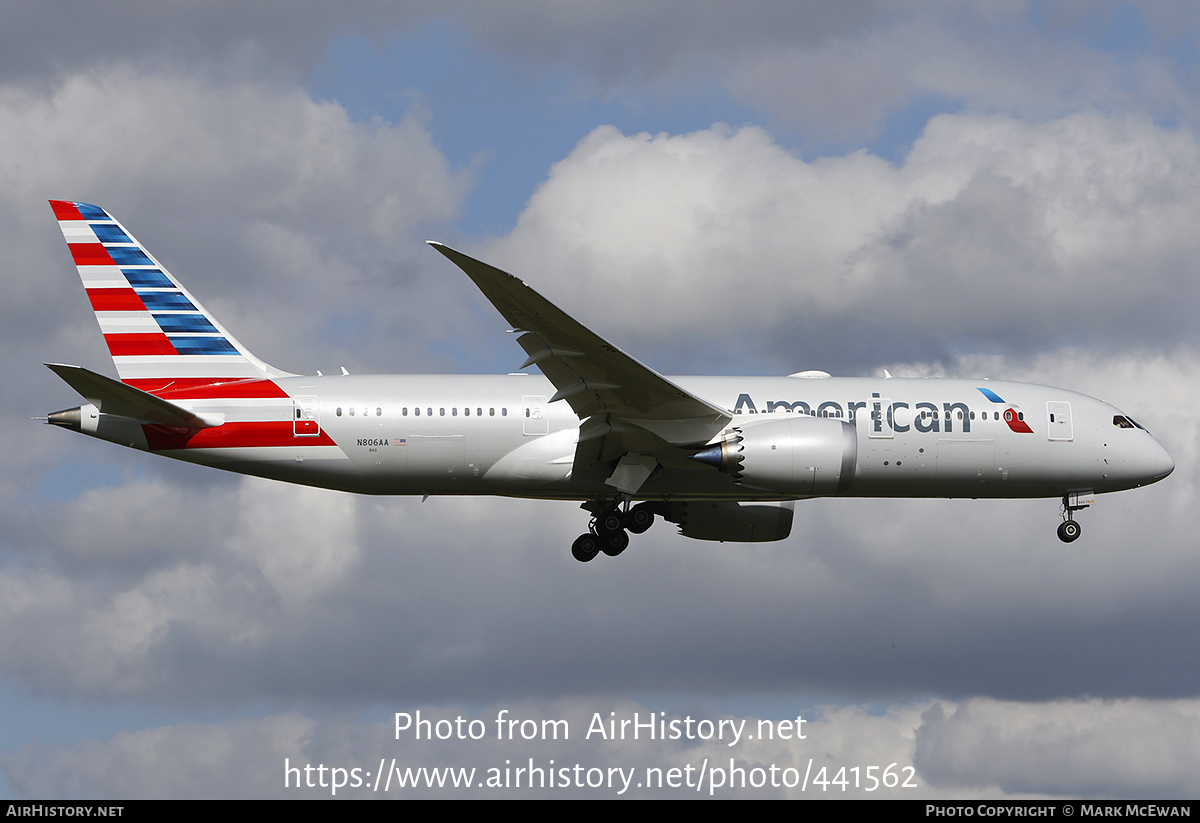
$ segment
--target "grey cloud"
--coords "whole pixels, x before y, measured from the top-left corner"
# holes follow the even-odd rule
[[[295,80],[304,76],[323,55],[331,37],[359,27],[372,31],[382,27],[403,27],[425,19],[432,4],[416,2],[402,4],[352,1],[335,6],[311,0],[295,2],[276,0],[248,5],[234,2],[195,4],[164,4],[140,0],[123,0],[101,6],[55,0],[37,4],[7,3],[0,14],[0,80],[39,84],[92,67],[116,64],[185,67],[216,75],[255,75]]]
[[[1083,13],[1068,3],[1052,4],[1035,26],[1020,8],[996,3],[951,9],[928,3],[881,4],[876,2],[805,5],[781,2],[759,3],[749,10],[718,2],[645,4],[602,2],[547,3],[540,0],[503,4],[356,1],[333,6],[317,2],[167,6],[136,0],[95,7],[66,3],[10,4],[0,14],[0,78],[37,86],[98,65],[173,66],[213,77],[253,77],[295,82],[308,78],[339,37],[358,36],[370,47],[389,48],[389,41],[437,22],[465,31],[474,49],[495,54],[515,77],[534,84],[550,67],[571,78],[577,96],[623,100],[635,108],[660,97],[687,98],[718,86],[784,124],[800,125],[805,140],[856,139],[873,134],[895,113],[929,98],[946,98],[951,110],[1010,111],[1037,121],[1086,108],[1137,110],[1158,116],[1196,118],[1191,79],[1154,51],[1123,59],[1095,47],[1098,32],[1119,30],[1125,19],[1121,4],[1093,4]],[[1139,8],[1134,11],[1157,43],[1174,45],[1196,26],[1195,14]]]
[[[975,699],[950,709],[936,703],[925,713],[916,735],[915,763],[930,783],[940,789],[997,787],[1003,794],[1040,794],[1096,798],[1193,798],[1200,787],[1196,777],[1200,763],[1200,710],[1195,701],[1060,701],[1042,704],[1021,704]]]
[[[524,64],[566,63],[607,92],[628,83],[699,71],[714,53],[754,52],[768,45],[818,42],[827,37],[871,26],[881,4],[864,2],[802,8],[783,2],[758,4],[752,13],[717,2],[659,4],[653,7],[627,2],[585,2],[559,3],[529,0],[496,7],[470,2],[432,3],[412,0],[402,3],[356,0],[332,6],[322,2],[211,3],[200,6],[165,6],[142,0],[125,0],[97,8],[62,2],[6,6],[0,18],[0,77],[25,81],[99,64],[124,63],[190,65],[218,74],[232,70],[300,80],[320,60],[333,37],[355,33],[379,41],[437,19],[453,21],[471,33],[478,46]]]
[[[848,763],[877,763],[876,775],[894,763],[893,773],[911,784],[922,785],[910,764],[914,729],[922,707],[904,706],[874,717],[856,707],[828,707],[781,716],[738,716],[699,705],[685,707],[617,699],[579,697],[554,700],[491,704],[472,710],[453,704],[416,704],[400,698],[393,708],[429,722],[464,720],[480,739],[417,740],[411,727],[396,735],[394,718],[362,725],[338,716],[311,717],[296,713],[214,724],[185,723],[120,734],[108,741],[87,740],[68,747],[33,745],[0,756],[0,766],[20,795],[43,797],[335,797],[330,767],[359,768],[358,783],[339,787],[337,798],[492,797],[503,798],[656,797],[749,798],[800,797],[804,774],[815,780],[822,768],[829,781]],[[374,789],[374,774],[382,762],[386,769],[475,769],[475,782],[468,788],[408,788]],[[632,720],[636,714],[640,721],[678,722],[679,738],[648,738],[645,726],[636,740],[628,726],[624,738],[607,738],[598,731],[611,720]],[[912,796],[913,789],[886,791],[877,778],[875,792],[867,792],[865,776],[859,789],[809,785],[808,794],[829,797]],[[562,721],[546,739],[522,739],[520,721]],[[517,775],[532,763],[553,785],[529,787],[529,774]],[[720,737],[698,728],[699,721],[722,725]],[[497,718],[519,722],[503,734]],[[502,788],[486,788],[487,780],[495,778]],[[55,778],[63,772],[73,775],[70,782]],[[614,786],[598,785],[612,774]],[[593,787],[573,785],[591,778]]]
[[[85,739],[68,748],[33,743],[21,749],[0,755],[0,766],[15,794],[24,797],[144,799],[155,798],[252,798],[280,794],[284,757],[302,752],[318,725],[300,714],[281,714],[258,720],[234,721],[210,726],[188,723],[133,732],[121,732],[108,741]]]
[[[636,107],[639,97],[669,94],[674,101],[716,85],[780,123],[800,129],[799,143],[869,139],[894,115],[935,102],[942,111],[1007,111],[1035,122],[1088,109],[1107,111],[1131,110],[1171,119],[1181,117],[1195,122],[1194,79],[1155,49],[1124,55],[1120,44],[1131,14],[1145,23],[1154,43],[1179,47],[1196,28],[1195,14],[1129,7],[1121,3],[1089,4],[1084,12],[1069,2],[1043,6],[1035,24],[1023,8],[1006,4],[976,4],[954,8],[922,2],[887,4],[864,2],[830,5],[756,4],[752,10],[715,3],[659,4],[650,8],[621,4],[509,5],[500,13],[456,17],[472,33],[479,47],[502,55],[510,65],[570,67],[583,93],[627,100]]]
[[[359,769],[358,782],[336,790],[338,799],[437,797],[616,797],[624,784],[614,776],[615,788],[529,787],[527,773],[516,786],[516,770],[532,764],[547,773],[551,760],[574,781],[576,764],[599,779],[617,768],[634,775],[625,797],[670,797],[874,799],[984,799],[1034,797],[1186,798],[1196,794],[1198,708],[1195,701],[1078,700],[1025,704],[976,699],[957,704],[940,701],[896,705],[882,715],[851,705],[800,709],[790,715],[730,714],[701,705],[684,707],[654,702],[575,697],[555,700],[494,703],[470,710],[459,704],[415,703],[399,697],[382,719],[365,724],[337,716],[311,716],[296,712],[210,724],[186,723],[118,734],[109,740],[84,740],[70,746],[31,745],[0,755],[0,767],[19,796],[54,798],[237,797],[334,798],[332,767]],[[741,725],[742,738],[733,746],[730,739],[648,740],[644,728],[638,739],[605,739],[595,732],[597,721],[632,719],[729,721]],[[372,775],[380,763],[405,769],[475,769],[476,781],[470,788],[414,788],[375,792]],[[481,739],[416,740],[411,727],[396,735],[393,709],[431,722],[463,720]],[[555,740],[498,739],[496,718],[564,721]],[[760,720],[773,725],[804,716],[803,739],[760,739]],[[711,775],[700,791],[682,784],[686,765],[693,780],[703,764],[726,774]],[[653,770],[680,769],[677,788],[653,786]],[[480,789],[491,773],[509,781],[509,789]],[[730,767],[744,769],[747,786],[728,784]],[[896,786],[875,782],[889,767]],[[808,773],[807,791],[781,783],[798,783]],[[814,782],[835,780],[841,773],[848,785]]]

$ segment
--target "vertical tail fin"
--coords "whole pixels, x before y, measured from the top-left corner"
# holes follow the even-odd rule
[[[79,272],[121,381],[147,391],[174,390],[227,381],[291,376],[258,359],[225,330],[139,242],[101,208],[84,202],[49,201]]]

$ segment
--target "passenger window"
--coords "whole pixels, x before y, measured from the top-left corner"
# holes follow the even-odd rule
[[[338,417],[342,416],[342,408],[337,406],[336,411],[336,416],[339,416]]]

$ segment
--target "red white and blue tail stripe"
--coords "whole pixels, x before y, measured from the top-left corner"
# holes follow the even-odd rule
[[[98,206],[79,202],[54,200],[50,203],[79,272],[121,381],[146,391],[175,393],[226,382],[292,376],[263,362],[241,345],[122,225]]]

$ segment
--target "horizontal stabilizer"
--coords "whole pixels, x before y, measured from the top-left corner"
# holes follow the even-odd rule
[[[48,367],[104,414],[122,416],[166,425],[199,428],[220,426],[224,421],[222,416],[197,414],[185,408],[126,384],[78,366],[47,363]]]

